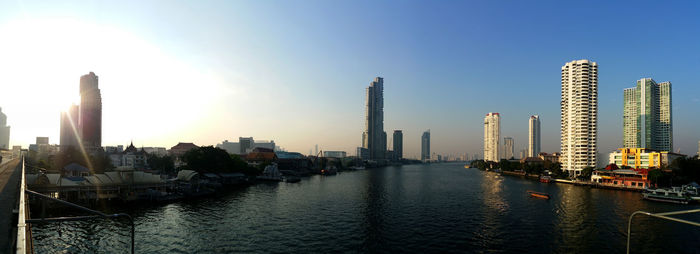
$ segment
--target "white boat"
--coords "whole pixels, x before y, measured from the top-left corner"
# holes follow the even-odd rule
[[[256,178],[257,180],[268,181],[274,181],[278,182],[283,181],[283,179],[282,175],[279,170],[276,163],[273,163],[267,166],[266,166],[262,174]]]
[[[683,204],[687,204],[693,200],[681,187],[673,187],[670,189],[661,189],[663,188],[655,189],[645,189],[644,193],[642,194],[644,199],[653,201],[673,203]]]

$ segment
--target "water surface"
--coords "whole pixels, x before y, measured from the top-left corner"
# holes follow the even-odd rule
[[[417,253],[481,253],[485,252],[526,253],[621,253],[625,252],[627,219],[632,212],[639,210],[657,212],[696,208],[700,206],[687,206],[643,201],[639,193],[596,189],[563,184],[545,184],[517,177],[502,176],[473,169],[464,169],[462,164],[430,164],[382,168],[342,173],[335,176],[315,176],[303,179],[300,183],[260,184],[208,198],[158,205],[149,205],[132,209],[120,208],[134,216],[136,223],[136,253],[299,253],[310,252],[333,253],[338,252]],[[121,223],[99,220],[94,223],[80,222],[32,226],[36,253],[73,253],[77,252],[124,253],[129,251],[129,229]],[[633,253],[700,253],[700,228],[637,216],[632,237]],[[546,192],[553,196],[549,201],[528,197],[526,190]],[[700,221],[700,215],[686,216],[682,218]]]

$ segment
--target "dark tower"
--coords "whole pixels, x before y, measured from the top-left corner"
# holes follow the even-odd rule
[[[81,76],[80,81],[80,93],[81,99],[79,121],[79,128],[83,145],[89,147],[101,147],[101,136],[102,114],[101,94],[98,85],[98,77],[92,71],[89,74]]]

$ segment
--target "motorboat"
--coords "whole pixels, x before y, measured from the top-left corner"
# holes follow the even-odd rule
[[[264,168],[263,173],[259,176],[256,177],[257,180],[278,182],[283,181],[283,179],[282,175],[279,170],[276,163],[272,163]]]
[[[642,194],[644,199],[653,201],[662,202],[674,203],[681,204],[687,204],[693,200],[689,194],[684,191],[682,187],[673,187],[671,188],[646,189]]]

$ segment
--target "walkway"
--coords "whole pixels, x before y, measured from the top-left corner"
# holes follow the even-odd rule
[[[17,205],[18,191],[21,169],[19,166],[20,159],[16,159],[0,165],[0,253],[9,253],[14,252],[13,248],[14,240],[17,236],[16,229],[16,215],[13,211]]]

